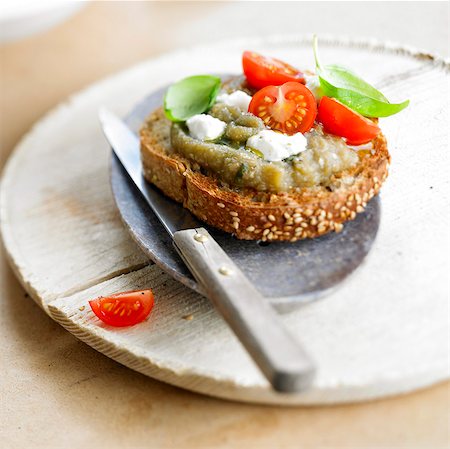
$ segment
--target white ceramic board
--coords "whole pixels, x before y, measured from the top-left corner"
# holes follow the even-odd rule
[[[449,234],[448,167],[449,79],[450,63],[426,53],[389,44],[331,38],[321,38],[321,53],[323,61],[345,64],[382,89],[392,101],[410,98],[411,106],[399,115],[380,121],[392,153],[391,174],[382,192],[382,220],[377,240],[364,266],[331,296],[281,316],[287,327],[306,345],[319,367],[318,375],[310,392],[291,396],[274,393],[220,317],[206,299],[179,284],[146,259],[128,235],[114,206],[108,179],[110,150],[101,133],[96,114],[101,104],[124,116],[136,102],[158,87],[189,74],[204,72],[239,72],[241,51],[248,48],[278,57],[305,68],[314,68],[310,37],[287,36],[230,41],[176,52],[144,63],[90,87],[50,112],[22,139],[4,170],[1,188],[1,232],[12,265],[26,289],[51,317],[91,346],[131,368],[155,378],[197,392],[240,401],[283,404],[316,404],[359,401],[406,392],[449,378],[449,327],[448,312]],[[88,300],[102,294],[145,287],[153,287],[157,302],[149,320],[133,328],[115,329],[100,324],[87,305]]]

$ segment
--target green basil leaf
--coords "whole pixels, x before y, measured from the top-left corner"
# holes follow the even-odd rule
[[[327,65],[320,71],[319,76],[326,80],[335,87],[354,91],[361,94],[381,101],[388,102],[387,98],[382,93],[372,86],[360,78],[350,70],[338,65]]]
[[[350,70],[339,65],[333,65],[321,66],[318,55],[317,44],[317,37],[314,36],[313,43],[313,47],[316,64],[316,70],[319,77],[320,85],[324,95],[338,100],[350,108],[363,115],[369,117],[386,117],[395,114],[399,112],[408,106],[409,100],[396,104],[391,104],[382,93],[368,83],[363,80]]]
[[[349,89],[338,88],[332,85],[320,76],[319,76],[321,87],[325,95],[334,98],[364,116],[369,117],[386,117],[397,113],[406,108],[409,104],[409,100],[396,104],[390,103],[387,101],[379,100]]]
[[[208,75],[197,75],[185,78],[169,87],[164,98],[164,111],[168,119],[175,122],[182,122],[195,115],[200,114],[208,110],[213,104],[220,89],[221,81],[219,77]]]

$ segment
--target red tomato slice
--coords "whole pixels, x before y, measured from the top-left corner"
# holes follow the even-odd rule
[[[341,103],[335,99],[328,97],[322,97],[318,109],[318,121],[322,123],[325,131],[332,134],[346,138],[348,145],[359,145],[367,143],[374,139],[380,131],[380,129],[377,124],[359,114]]]
[[[151,290],[143,290],[139,291],[131,291],[115,294],[108,297],[100,297],[94,300],[89,301],[90,306],[97,317],[104,322],[112,326],[119,327],[131,326],[141,322],[148,316],[154,304],[154,297]]]
[[[303,73],[286,63],[277,59],[263,56],[257,53],[249,51],[244,51],[242,60],[244,73],[250,85],[259,89],[271,85],[280,85],[290,81],[305,83],[304,77]]]
[[[312,126],[317,114],[317,107],[315,98],[309,89],[297,82],[289,82],[279,86],[268,86],[258,91],[253,96],[249,106],[249,112],[261,118],[271,129],[280,131],[290,135],[300,132],[307,132]]]

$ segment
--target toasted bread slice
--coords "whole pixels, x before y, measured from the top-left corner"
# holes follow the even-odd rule
[[[356,217],[357,213],[363,212],[369,200],[376,195],[387,176],[390,159],[385,138],[381,133],[373,142],[373,150],[358,151],[360,162],[350,169],[333,175],[328,185],[305,188],[295,192],[267,193],[248,190],[237,191],[223,186],[214,178],[204,175],[188,160],[170,150],[170,124],[161,108],[151,113],[141,131],[141,153],[144,177],[168,196],[181,203],[197,217],[212,226],[233,234],[240,239],[270,241],[296,241],[300,239],[317,237],[332,231],[339,232],[343,229],[343,223]]]

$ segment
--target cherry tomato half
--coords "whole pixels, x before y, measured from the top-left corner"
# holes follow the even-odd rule
[[[317,113],[317,107],[315,98],[309,89],[297,82],[288,82],[280,86],[268,86],[256,92],[253,96],[249,106],[249,112],[261,118],[267,126],[274,130],[278,130],[286,134],[291,135],[300,132],[305,133],[313,126]]]
[[[271,85],[280,85],[290,81],[305,83],[304,77],[303,73],[286,63],[277,59],[263,56],[257,53],[249,51],[245,51],[242,58],[243,70],[249,84],[254,87],[259,89]]]
[[[329,133],[346,138],[348,145],[359,145],[367,143],[374,139],[380,131],[380,129],[377,124],[344,105],[335,99],[328,97],[322,97],[318,109],[318,121],[323,124],[324,130]]]
[[[154,297],[151,290],[143,290],[139,291],[131,291],[115,294],[108,297],[100,297],[94,300],[89,301],[90,306],[97,317],[104,322],[112,326],[119,327],[131,326],[141,322],[148,316],[154,304]]]

